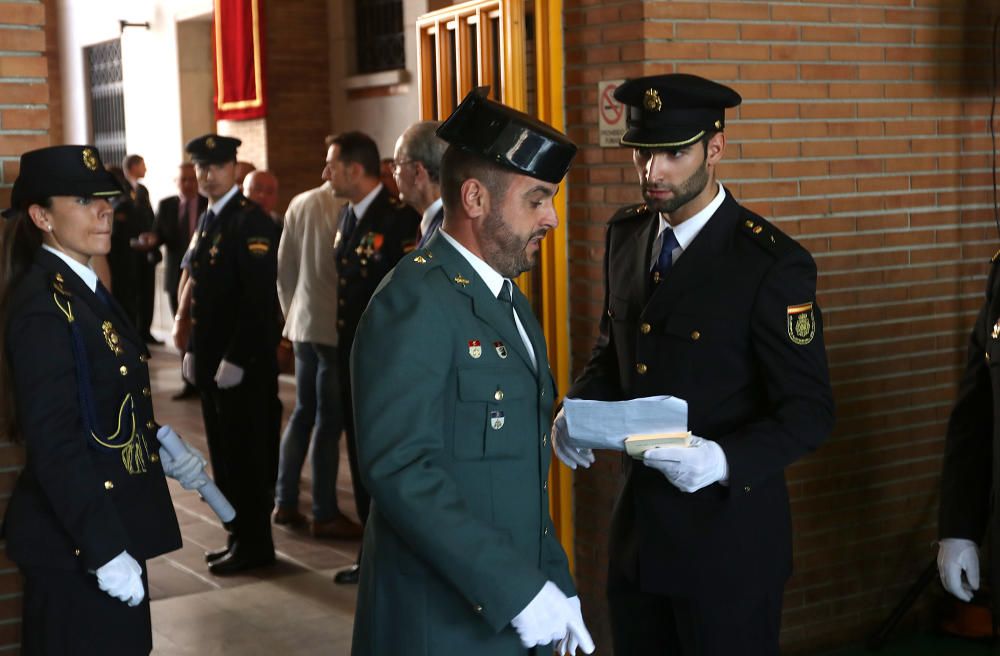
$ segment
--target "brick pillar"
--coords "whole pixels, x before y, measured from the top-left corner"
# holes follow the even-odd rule
[[[61,142],[61,120],[59,116],[56,40],[56,0],[0,3],[0,78],[5,78],[0,83],[0,208],[9,207],[10,188],[17,175],[19,156],[25,151]],[[16,566],[0,552],[0,650],[16,649],[20,641],[21,581]],[[0,513],[4,512],[15,481],[24,461],[23,448],[7,443],[4,436],[0,436]]]
[[[597,148],[597,81],[676,71],[700,74],[737,88],[745,102],[727,121],[728,147],[719,175],[736,198],[800,241],[815,256],[838,419],[834,437],[817,452],[788,469],[794,527],[795,573],[786,588],[782,641],[785,654],[795,654],[861,640],[885,616],[934,554],[937,492],[945,425],[954,397],[968,332],[974,321],[998,235],[993,222],[991,168],[995,158],[988,133],[990,32],[997,10],[977,0],[960,3],[864,2],[856,6],[819,0],[807,3],[565,0],[567,128],[581,148],[570,174],[569,237],[573,366],[579,373],[594,342],[601,308],[604,223],[619,206],[641,199],[628,149]],[[577,577],[586,615],[602,653],[609,651],[604,595],[607,525],[620,477],[619,458],[605,454],[591,470],[575,475]],[[927,620],[929,593],[908,617]]]

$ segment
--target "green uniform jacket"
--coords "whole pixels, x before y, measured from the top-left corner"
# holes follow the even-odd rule
[[[405,256],[380,286],[362,318],[352,353],[351,366],[361,472],[374,501],[366,530],[352,652],[354,656],[473,654],[479,656],[525,654],[510,622],[551,579],[569,596],[575,595],[565,553],[555,537],[548,507],[549,434],[554,392],[543,336],[526,298],[515,289],[514,305],[534,348],[538,366],[536,375],[507,305],[496,299],[468,262],[439,234],[425,247]]]

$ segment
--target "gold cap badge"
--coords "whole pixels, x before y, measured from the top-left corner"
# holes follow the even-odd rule
[[[216,147],[216,143],[214,137],[209,136],[205,140],[205,146],[209,149],[213,149]]]
[[[93,150],[89,148],[85,148],[82,152],[82,160],[84,165],[91,171],[96,171],[98,167],[98,163],[96,155]]]
[[[659,112],[662,108],[662,101],[657,90],[652,88],[645,91],[644,102],[644,107],[649,111]]]

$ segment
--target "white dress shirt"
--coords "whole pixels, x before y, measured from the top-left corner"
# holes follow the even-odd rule
[[[69,266],[72,271],[78,275],[92,292],[96,290],[98,279],[97,274],[89,266],[85,266],[66,254],[46,244],[42,244],[42,248],[57,256],[61,259]]]
[[[719,181],[718,186],[718,192],[711,202],[703,209],[677,226],[671,226],[661,213],[659,217],[659,227],[656,239],[654,240],[649,269],[652,270],[656,263],[662,246],[663,232],[670,226],[680,246],[673,248],[671,262],[675,263],[704,227],[712,216],[725,200],[725,191],[723,185]]]

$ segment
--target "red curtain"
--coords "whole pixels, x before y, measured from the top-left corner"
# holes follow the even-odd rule
[[[263,62],[264,28],[262,8],[263,0],[214,0],[213,51],[215,66],[215,104],[217,120],[243,120],[265,117],[266,110]]]

